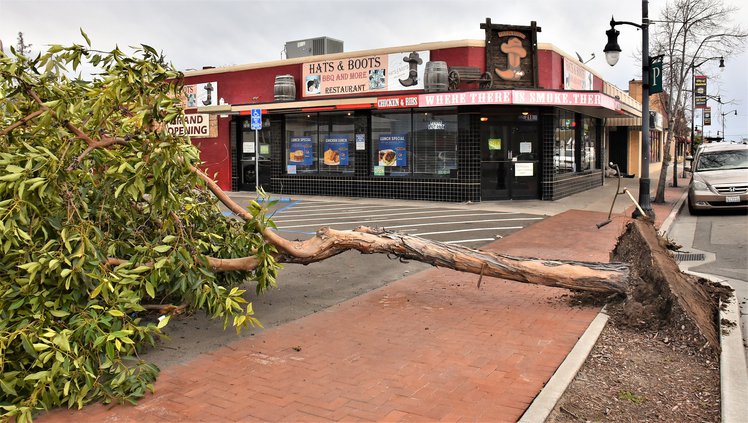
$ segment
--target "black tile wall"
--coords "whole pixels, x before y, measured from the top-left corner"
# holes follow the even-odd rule
[[[281,115],[269,115],[270,126],[264,129],[272,140],[271,185],[264,188],[271,193],[281,195],[311,195],[424,200],[450,202],[480,202],[480,188],[480,128],[479,113],[461,112],[458,116],[458,171],[454,178],[413,178],[373,177],[370,149],[370,114],[366,111],[359,111],[356,116],[355,132],[366,136],[367,150],[355,152],[355,175],[346,176],[324,175],[286,175],[284,121]],[[553,156],[554,134],[554,108],[542,108],[540,121],[543,153],[541,160],[542,174],[540,199],[545,200],[555,200],[602,185],[602,172],[598,170],[586,174],[558,175],[554,172]],[[238,173],[232,169],[232,189],[238,190]],[[232,135],[232,163],[236,163],[235,136]]]
[[[458,116],[458,171],[454,178],[414,178],[376,177],[371,174],[371,161],[369,132],[370,122],[370,114],[358,112],[355,124],[355,132],[365,134],[367,150],[355,152],[355,176],[307,175],[287,175],[285,171],[284,138],[282,118],[272,119],[270,135],[274,146],[272,150],[272,171],[270,192],[281,195],[291,194],[403,199],[425,200],[451,202],[480,201],[480,161],[478,116],[467,114]]]

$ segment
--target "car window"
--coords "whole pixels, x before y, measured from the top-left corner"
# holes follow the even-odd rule
[[[748,169],[748,150],[724,150],[720,151],[708,152],[704,151],[699,154],[698,160],[695,171],[725,170],[726,169]]]

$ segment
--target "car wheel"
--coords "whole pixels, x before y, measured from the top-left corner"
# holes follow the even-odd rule
[[[700,213],[700,211],[694,208],[691,202],[690,197],[687,201],[688,205],[688,208],[690,215],[695,216],[699,215]]]

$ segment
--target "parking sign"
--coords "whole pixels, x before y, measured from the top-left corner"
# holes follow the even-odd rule
[[[254,130],[258,130],[262,129],[262,110],[260,109],[251,109],[251,129]]]

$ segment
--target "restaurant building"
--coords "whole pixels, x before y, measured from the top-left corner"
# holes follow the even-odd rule
[[[641,117],[637,101],[603,80],[588,67],[552,45],[536,43],[540,28],[533,22],[528,26],[495,25],[488,19],[480,25],[486,39],[437,42],[362,51],[303,57],[270,62],[186,72],[184,98],[187,116],[183,125],[173,125],[171,130],[189,134],[200,149],[205,168],[224,190],[253,191],[258,183],[269,193],[431,200],[453,202],[518,199],[554,200],[601,185],[607,160],[605,124],[611,118]]]

